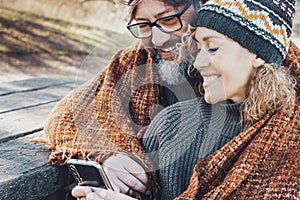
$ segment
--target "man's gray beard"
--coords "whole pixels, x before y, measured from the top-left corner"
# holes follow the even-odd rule
[[[170,85],[178,85],[183,83],[187,81],[186,78],[185,72],[186,70],[186,63],[179,63],[181,64],[165,62],[161,60],[160,60],[158,65],[159,67],[159,73],[163,81],[165,81]]]

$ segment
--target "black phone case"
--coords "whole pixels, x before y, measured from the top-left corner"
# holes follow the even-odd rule
[[[113,188],[105,173],[100,164],[92,161],[79,160],[75,159],[72,159],[68,161],[68,167],[70,171],[76,182],[80,185],[87,185],[91,186],[104,188],[113,190]]]

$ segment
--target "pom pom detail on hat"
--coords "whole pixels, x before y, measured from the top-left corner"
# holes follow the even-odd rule
[[[286,55],[289,46],[289,42],[292,32],[292,28],[295,12],[295,0],[209,0],[200,9],[193,26],[203,26],[217,31],[229,37],[237,42],[244,47],[256,54],[267,62],[271,63],[275,66],[279,66]]]

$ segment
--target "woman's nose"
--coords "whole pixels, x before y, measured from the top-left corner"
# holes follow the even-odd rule
[[[171,37],[170,33],[165,33],[160,30],[156,27],[154,27],[156,26],[152,27],[152,42],[155,46],[159,47],[163,45],[165,43],[171,39]]]
[[[200,68],[208,67],[210,64],[211,60],[209,55],[208,52],[204,51],[206,50],[201,50],[201,51],[197,53],[196,58],[194,63],[194,67],[198,70],[202,69]]]

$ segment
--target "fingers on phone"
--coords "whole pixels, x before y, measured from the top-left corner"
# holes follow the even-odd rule
[[[114,181],[114,186],[113,184],[114,188],[115,189],[117,189],[114,191],[119,191],[120,193],[124,193],[124,194],[128,191],[129,187],[124,183],[120,180],[119,179]]]
[[[117,154],[116,156],[112,156],[107,159],[102,165],[113,185],[116,185],[120,190],[120,192],[125,194],[128,190],[130,188],[139,192],[145,193],[147,190],[148,178],[145,171],[142,166],[141,166],[131,158],[128,156],[121,154]]]
[[[88,186],[77,186],[73,188],[71,192],[72,196],[76,198],[78,198],[86,196],[87,194],[92,192],[92,189]]]
[[[131,162],[130,165],[125,165],[124,168],[126,170],[133,176],[135,177],[141,182],[145,185],[147,185],[148,181],[148,178],[145,171],[141,165],[139,165],[139,164],[135,162]]]
[[[128,187],[133,189],[134,190],[144,193],[148,190],[147,189],[146,185],[137,178],[131,174],[127,173],[129,174],[124,175],[124,177],[122,177],[121,181]]]
[[[139,164],[137,167],[133,166],[127,167],[125,165],[125,169],[135,177],[145,184],[147,184],[148,180],[148,178],[145,171],[144,170]]]

